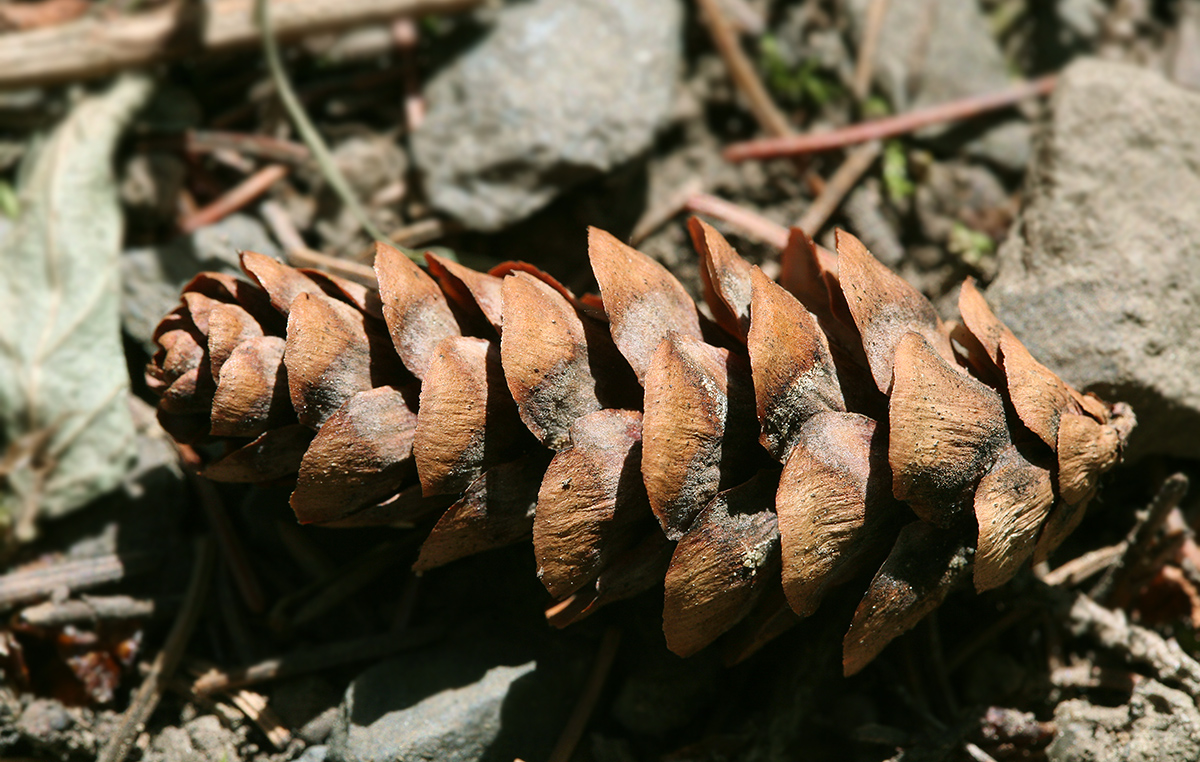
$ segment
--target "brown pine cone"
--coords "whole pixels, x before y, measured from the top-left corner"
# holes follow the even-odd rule
[[[316,271],[293,269],[256,253],[241,255],[252,284],[215,274],[200,275],[184,289],[183,302],[157,329],[160,350],[147,372],[164,427],[181,442],[223,444],[204,474],[222,481],[296,480],[291,504],[300,522],[338,526],[389,524],[441,512],[415,566],[424,569],[532,536],[540,579],[558,602],[546,614],[560,626],[665,580],[664,632],[670,649],[687,656],[723,637],[730,656],[738,659],[815,609],[829,590],[877,568],[844,639],[844,670],[855,673],[970,575],[979,591],[1002,585],[1029,559],[1042,560],[1077,526],[1102,474],[1117,462],[1135,420],[1130,410],[1075,391],[1040,363],[992,313],[970,279],[961,289],[962,324],[944,324],[925,297],[874,259],[856,238],[839,231],[836,257],[793,229],[778,284],[742,259],[713,227],[692,219],[689,229],[700,255],[708,320],[666,269],[599,229],[590,231],[589,255],[602,295],[578,298],[551,277],[528,265],[508,263],[482,274],[429,253],[427,273],[389,245],[376,247],[377,292]]]

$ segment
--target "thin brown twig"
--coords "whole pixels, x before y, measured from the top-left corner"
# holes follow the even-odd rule
[[[276,238],[284,248],[288,261],[295,266],[317,268],[371,287],[377,287],[377,280],[373,269],[365,265],[322,254],[309,248],[292,222],[290,217],[282,206],[273,200],[266,200],[259,208],[262,217]]]
[[[690,178],[674,191],[667,195],[664,200],[649,208],[643,213],[630,234],[629,243],[635,247],[663,226],[673,217],[685,209],[690,198],[704,192],[704,182],[699,178]]]
[[[592,665],[588,678],[572,712],[554,748],[548,758],[548,762],[567,762],[571,759],[575,749],[589,721],[612,667],[621,639],[621,632],[616,626],[606,629]]]
[[[147,599],[136,599],[126,595],[104,596],[81,595],[80,599],[60,602],[47,602],[23,609],[19,616],[23,623],[37,627],[60,627],[68,624],[93,623],[112,620],[147,619],[162,615],[163,611],[173,607],[163,600]]]
[[[400,52],[404,86],[404,107],[406,126],[410,133],[418,129],[425,117],[425,102],[419,79],[416,57],[416,52],[419,42],[419,28],[412,18],[405,17],[396,20],[392,27],[393,38]]]
[[[463,227],[458,223],[435,217],[431,217],[410,223],[396,229],[389,234],[390,240],[397,245],[407,247],[419,247],[450,234],[461,231]]]
[[[817,196],[801,218],[797,225],[812,237],[815,237],[868,169],[872,166],[882,151],[882,143],[878,141],[871,141],[850,151],[846,158],[826,183],[821,193]]]
[[[299,143],[266,135],[215,130],[189,130],[184,133],[183,140],[184,151],[194,154],[210,153],[222,149],[230,149],[239,153],[280,163],[303,164],[311,161],[311,153],[307,147]]]
[[[207,225],[212,224],[243,208],[266,192],[269,188],[288,174],[290,168],[281,164],[273,164],[262,168],[232,188],[219,198],[180,221],[178,226],[182,232],[189,233]]]
[[[748,238],[759,241],[780,250],[786,247],[789,235],[788,229],[771,221],[756,213],[725,200],[705,193],[696,193],[687,199],[685,208],[693,213],[710,217],[724,222]]]
[[[54,564],[38,568],[13,571],[0,577],[0,612],[15,605],[48,597],[58,589],[73,591],[88,589],[151,570],[161,561],[162,555],[155,553],[136,553],[113,554]]]
[[[166,684],[175,672],[202,612],[215,562],[215,546],[211,539],[206,537],[197,542],[191,576],[181,609],[174,622],[163,647],[156,656],[144,680],[133,696],[120,722],[97,758],[97,762],[122,762],[129,753],[138,734],[142,730],[157,706]]]
[[[266,609],[266,601],[262,585],[250,561],[246,549],[234,527],[221,496],[212,482],[199,475],[202,459],[190,445],[176,445],[181,465],[187,473],[192,486],[197,495],[240,596],[249,609],[258,615]]]
[[[1042,576],[1042,580],[1048,585],[1057,586],[1073,586],[1100,572],[1117,562],[1127,547],[1124,542],[1090,551],[1065,563]]]
[[[379,658],[399,651],[426,645],[441,635],[443,630],[433,627],[410,627],[403,633],[390,632],[385,634],[327,644],[316,648],[301,650],[228,671],[215,668],[206,671],[195,680],[192,687],[194,692],[203,695],[319,671],[360,661]]]
[[[723,157],[730,162],[802,155],[845,147],[872,140],[881,140],[909,133],[929,125],[966,119],[1011,106],[1030,98],[1049,94],[1056,84],[1057,76],[1051,75],[1035,80],[1022,82],[1004,90],[970,97],[881,119],[872,120],[829,131],[748,141],[731,145],[723,151]]]
[[[697,0],[714,45],[723,60],[736,87],[746,97],[751,112],[765,132],[777,138],[793,134],[786,116],[777,107],[741,46],[735,31],[722,11],[718,0]]]
[[[252,13],[253,0],[211,0],[203,5],[204,13],[196,13],[196,2],[170,2],[148,12],[116,15],[97,14],[52,27],[0,36],[0,89],[110,76],[114,72],[183,56],[246,47],[258,42],[259,30]],[[290,41],[316,31],[327,32],[405,15],[415,16],[462,11],[479,4],[480,0],[272,0],[272,13],[279,36]]]
[[[868,95],[874,68],[874,62],[879,40],[891,0],[872,0],[865,15],[865,22],[862,40],[858,53],[852,88],[856,100],[863,101]]]
[[[1160,555],[1152,552],[1150,546],[1156,541],[1158,531],[1172,511],[1179,506],[1188,489],[1188,479],[1181,473],[1176,473],[1165,480],[1148,508],[1138,513],[1137,521],[1122,543],[1123,551],[1115,563],[1109,566],[1102,577],[1090,591],[1090,597],[1103,603],[1117,591],[1127,586],[1134,577],[1146,575],[1148,562]]]

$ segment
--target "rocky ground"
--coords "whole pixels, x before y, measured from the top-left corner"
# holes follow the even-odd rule
[[[807,620],[734,667],[709,651],[683,661],[666,650],[661,631],[662,591],[612,605],[562,632],[545,625],[546,594],[526,545],[491,552],[418,576],[409,571],[426,527],[335,530],[296,526],[285,484],[211,486],[190,476],[156,422],[140,371],[153,351],[153,328],[198,271],[236,272],[239,248],[354,277],[368,264],[370,236],[281,110],[261,51],[253,47],[158,62],[119,99],[89,100],[115,80],[0,83],[0,273],[0,297],[0,434],[0,516],[7,526],[0,603],[9,618],[0,633],[0,758],[93,760],[114,735],[185,613],[198,621],[128,759],[172,761],[587,760],[1192,760],[1200,758],[1200,665],[1195,661],[1200,594],[1191,533],[1200,523],[1200,500],[1172,492],[1171,474],[1200,475],[1200,3],[1191,0],[720,0],[717,4],[791,132],[821,131],[1001,90],[1016,80],[1059,74],[1052,96],[884,139],[811,234],[832,249],[832,229],[844,226],[951,315],[964,276],[980,279],[994,308],[1041,360],[1078,388],[1132,404],[1139,421],[1124,464],[1110,474],[1085,522],[1049,564],[983,596],[964,589],[854,679],[840,677],[840,636],[855,600]],[[731,164],[721,149],[771,131],[733,80],[695,3],[678,0],[531,0],[463,4],[468,10],[305,35],[284,53],[302,101],[370,222],[409,248],[442,247],[481,269],[511,259],[532,261],[580,293],[596,288],[586,262],[586,226],[600,226],[663,262],[697,295],[701,278],[683,221],[704,209],[742,254],[768,269],[779,260],[772,232],[807,219],[858,148]],[[0,59],[76,15],[111,22],[138,3],[0,2]],[[32,429],[18,387],[21,335],[41,331],[75,354],[32,369],[84,393]],[[80,407],[105,426],[92,450],[58,439]],[[1068,590],[1087,591],[1108,605],[1099,612],[1070,605]],[[79,256],[60,278],[47,276],[58,257]],[[1148,530],[1143,508],[1173,500]],[[874,63],[856,88],[856,67],[865,50]],[[753,217],[712,210],[714,195]]]

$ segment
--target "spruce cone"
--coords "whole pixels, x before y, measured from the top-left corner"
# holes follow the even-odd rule
[[[602,295],[578,298],[549,276],[527,265],[507,263],[483,274],[429,254],[427,272],[387,245],[377,247],[378,293],[313,270],[297,270],[247,251],[241,261],[253,284],[214,274],[198,275],[156,333],[161,349],[147,371],[164,427],[181,442],[221,444],[223,451],[204,472],[226,482],[295,478],[291,504],[300,522],[339,526],[387,524],[441,513],[416,562],[420,570],[532,536],[541,581],[558,602],[546,614],[559,626],[666,580],[664,630],[669,648],[686,656],[721,638],[736,659],[816,609],[831,588],[873,574],[844,641],[844,670],[855,673],[970,575],[980,592],[1007,582],[1028,559],[1042,560],[1077,526],[1102,474],[1117,462],[1134,420],[1129,408],[1077,392],[1039,363],[991,311],[970,279],[961,288],[962,324],[944,324],[925,297],[874,259],[854,237],[838,232],[836,257],[793,230],[778,285],[739,257],[716,230],[694,219],[689,228],[702,259],[707,320],[669,271],[601,230],[590,231],[589,254]]]

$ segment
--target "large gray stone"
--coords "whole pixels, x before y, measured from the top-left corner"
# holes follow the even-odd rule
[[[889,3],[875,53],[874,80],[898,112],[1003,89],[1010,84],[1007,63],[977,0],[904,0]],[[1029,157],[1029,128],[1022,121],[1010,121],[988,130],[968,147],[968,151],[1012,170],[1021,170]],[[840,0],[851,22],[851,30],[860,46],[864,35],[868,9],[874,0]],[[937,137],[955,125],[923,129],[920,136]]]
[[[477,230],[497,230],[545,206],[564,189],[638,155],[651,145],[655,131],[668,117],[681,57],[682,6],[679,0],[537,0],[504,7],[497,24],[483,41],[433,78],[426,90],[429,114],[412,138],[413,159],[423,174],[427,195],[434,206]]]
[[[348,691],[343,710],[347,721],[336,726],[329,747],[329,759],[347,762],[407,762],[411,760],[440,760],[446,762],[475,762],[483,758],[501,731],[501,708],[514,682],[536,670],[535,662],[514,666],[497,666],[489,669],[479,681],[462,687],[449,688],[409,704],[403,687],[415,685],[402,663],[388,662],[360,676]]]
[[[1049,762],[1190,762],[1200,758],[1200,715],[1192,699],[1187,694],[1148,679],[1139,682],[1127,703],[1118,707],[1096,706],[1083,699],[1062,702],[1055,710],[1056,736],[1045,752]]]
[[[1024,206],[1010,236],[998,251],[999,272],[986,295],[996,311],[1040,359],[1074,385],[1132,405],[1139,421],[1130,444],[1130,455],[1165,453],[1194,457],[1200,455],[1200,130],[1200,96],[1171,84],[1155,73],[1121,64],[1083,60],[1065,70],[1051,103],[1051,117],[1042,131],[1027,182]]]
[[[587,652],[560,647],[542,622],[540,630],[479,628],[469,641],[455,641],[431,648],[398,655],[361,673],[348,689],[328,740],[328,762],[409,762],[428,760],[455,762],[510,762],[514,759],[543,759],[548,755],[580,687],[587,661]]]

